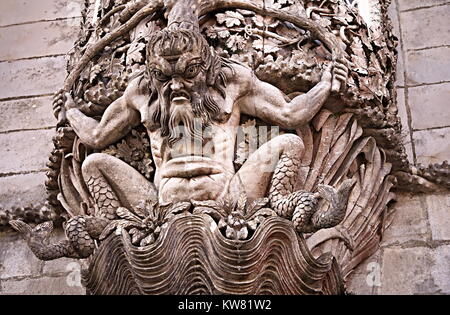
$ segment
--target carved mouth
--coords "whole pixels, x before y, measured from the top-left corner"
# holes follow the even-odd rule
[[[190,101],[190,97],[188,93],[183,91],[178,91],[180,92],[172,92],[171,97],[171,102],[188,102]]]

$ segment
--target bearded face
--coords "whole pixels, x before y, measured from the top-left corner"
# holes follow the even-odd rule
[[[168,37],[160,36],[159,40],[148,44],[154,46],[148,49],[148,73],[152,90],[156,91],[160,103],[154,118],[160,121],[162,137],[168,137],[170,146],[182,137],[188,137],[202,140],[202,130],[209,125],[212,118],[219,112],[219,108],[209,93],[208,84],[208,71],[211,66],[209,48],[201,39],[196,41],[182,34],[166,32]]]

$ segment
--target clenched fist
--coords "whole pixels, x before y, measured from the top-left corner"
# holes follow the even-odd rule
[[[338,60],[333,63],[327,64],[322,74],[321,81],[327,82],[331,84],[333,91],[339,91],[341,86],[345,86],[347,82],[348,74],[347,60],[343,59],[342,60]]]
[[[64,90],[60,90],[54,95],[53,102],[53,114],[57,119],[61,110],[65,111],[71,108],[76,108],[76,105],[71,95]]]

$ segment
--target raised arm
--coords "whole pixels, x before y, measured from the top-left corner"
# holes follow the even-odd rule
[[[305,94],[300,95],[296,97],[289,102],[282,91],[270,84],[259,80],[253,75],[249,91],[239,102],[242,112],[259,118],[269,123],[279,126],[284,129],[292,130],[309,123],[318,112],[326,101],[330,93],[333,79],[339,80],[345,83],[347,75],[347,68],[341,64],[336,64],[334,71],[334,79],[332,73],[332,67],[330,64],[323,72],[321,80],[318,84]]]
[[[95,149],[101,149],[119,140],[123,137],[133,128],[139,124],[140,120],[139,112],[129,104],[127,93],[112,103],[105,111],[100,122],[82,113],[76,106],[69,93],[64,94],[66,112],[67,118],[75,132],[83,143]],[[55,101],[61,103],[61,97]]]

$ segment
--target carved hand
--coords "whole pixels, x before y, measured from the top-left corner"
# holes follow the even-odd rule
[[[59,90],[55,95],[53,99],[53,112],[55,117],[58,118],[59,114],[60,113],[62,109],[68,110],[72,108],[76,108],[77,107],[71,95],[64,90]]]
[[[333,65],[331,64],[327,64],[329,65],[326,65],[321,77],[321,82],[324,82],[330,84],[331,87],[331,85],[333,76],[332,73]]]
[[[347,66],[348,62],[344,59],[338,59],[340,60],[336,60],[333,66],[333,77],[332,86],[339,84],[341,87],[345,87],[347,82],[348,74],[348,68]]]

